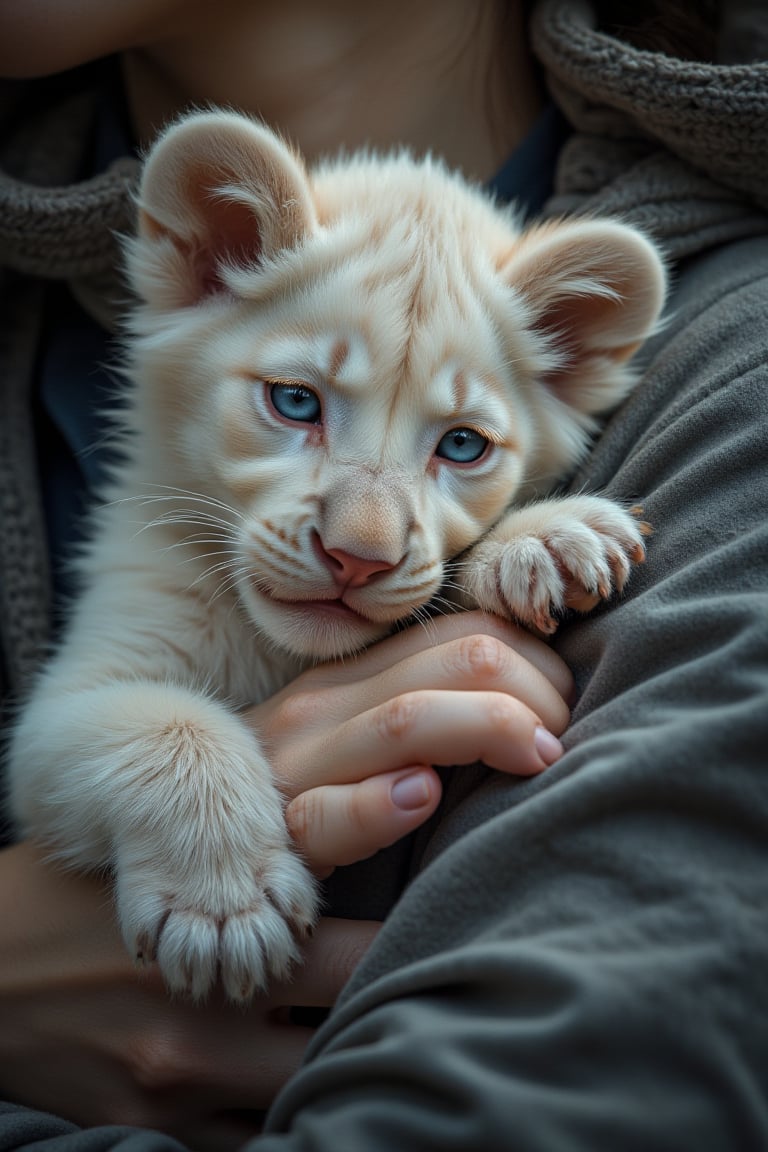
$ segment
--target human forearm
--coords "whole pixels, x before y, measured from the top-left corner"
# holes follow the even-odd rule
[[[43,851],[30,841],[5,849],[0,855],[0,923],[6,927],[0,935],[0,998],[11,998],[48,982],[54,982],[64,989],[69,984],[76,984],[92,973],[112,973],[117,977],[134,973],[133,966],[120,940],[112,914],[108,886],[91,877],[58,871],[45,865]]]
[[[285,1005],[330,1006],[376,931],[373,925],[323,919],[292,982],[259,999],[246,1014],[215,1001],[204,1008],[168,999],[155,970],[137,974],[119,937],[109,884],[75,873],[54,871],[30,842],[0,854],[0,1001],[4,1026],[0,1048],[0,1094],[85,1124],[104,1124],[126,1118],[183,1137],[194,1133],[196,1149],[236,1147],[254,1127],[253,1111],[264,1108],[301,1060],[310,1032],[287,1019]],[[259,722],[266,724],[290,828],[306,862],[318,873],[369,855],[414,829],[435,810],[441,783],[432,768],[415,762],[417,730],[391,742],[384,726],[367,720],[370,736],[361,753],[358,717],[372,717],[401,691],[439,690],[452,699],[453,688],[471,693],[479,706],[472,726],[478,756],[488,735],[482,722],[484,697],[490,690],[507,698],[509,712],[495,718],[507,735],[502,768],[538,772],[545,763],[533,754],[532,734],[538,721],[560,732],[567,718],[568,671],[537,641],[498,621],[482,622],[468,615],[440,622],[444,645],[426,645],[420,633],[404,634],[350,664],[315,668],[258,710]],[[426,793],[400,808],[393,785],[417,777]],[[429,715],[438,739],[446,739],[439,709]],[[297,709],[315,717],[312,724],[296,725]],[[234,1127],[226,1117],[227,1109],[239,1112]]]
[[[62,1133],[73,1123],[91,1126],[123,1122],[164,1131],[194,1143],[196,1150],[236,1148],[261,1125],[261,1114],[283,1082],[300,1063],[311,1030],[293,1023],[286,1010],[293,1004],[328,1008],[375,933],[376,925],[323,920],[291,982],[258,999],[246,1013],[224,1003],[217,993],[205,1007],[169,999],[156,971],[137,972],[127,956],[112,917],[109,889],[95,879],[53,870],[30,843],[0,853],[0,1098],[63,1116]],[[0,1113],[0,1147],[15,1148],[14,1125],[20,1122]],[[103,1136],[105,1148],[118,1136]]]

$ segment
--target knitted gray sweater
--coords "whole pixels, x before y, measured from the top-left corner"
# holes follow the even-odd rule
[[[446,773],[446,800],[409,855],[382,853],[364,868],[342,870],[332,894],[335,910],[359,915],[388,910],[398,865],[411,868],[411,881],[312,1048],[308,1063],[281,1095],[255,1148],[281,1150],[568,1150],[755,1149],[768,1147],[768,984],[764,976],[768,890],[768,518],[768,65],[744,61],[768,39],[763,11],[729,3],[719,64],[690,64],[632,49],[597,30],[587,0],[538,0],[533,21],[533,38],[553,91],[577,129],[562,158],[552,211],[611,212],[640,223],[666,245],[675,284],[669,323],[644,351],[641,385],[608,425],[574,482],[630,502],[640,498],[656,529],[647,559],[620,600],[562,628],[556,640],[580,687],[564,758],[540,777],[524,780],[465,770]],[[114,252],[101,246],[88,211],[130,227],[130,171],[122,167],[85,188],[34,192],[8,180],[0,188],[0,246],[7,266],[2,345],[2,591],[5,656],[15,683],[45,637],[44,560],[25,396],[37,335],[34,308],[40,273],[73,278],[81,299],[109,301]],[[170,1140],[106,1128],[85,1132],[9,1105],[0,1109],[0,1146],[20,1150],[54,1137],[64,1150],[177,1148]],[[78,160],[69,125],[89,113],[86,97],[20,119],[2,164],[27,182],[40,154],[33,131],[56,133],[55,170],[36,182],[72,179]],[[25,243],[47,231],[56,244]]]

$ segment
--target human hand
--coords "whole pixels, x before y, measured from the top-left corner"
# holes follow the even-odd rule
[[[291,1022],[289,1006],[329,1008],[374,937],[377,925],[370,923],[323,919],[304,951],[304,963],[290,983],[276,984],[246,1010],[226,1003],[220,994],[201,1007],[186,1000],[170,1000],[156,970],[139,974],[130,961],[110,912],[111,896],[107,886],[96,879],[53,869],[30,843],[0,852],[0,1096],[59,1115],[83,1126],[122,1123],[163,1130],[202,1152],[234,1149],[260,1129],[260,1114],[299,1065],[313,1029]]]
[[[574,689],[570,673],[555,652],[524,630],[497,617],[469,612],[434,619],[425,630],[415,627],[384,640],[358,656],[307,670],[278,694],[246,713],[268,748],[273,771],[288,801],[285,819],[314,871],[325,876],[336,866],[353,863],[398,840],[425,821],[437,807],[442,787],[433,766],[472,763],[478,760],[502,771],[528,776],[542,770],[560,755],[559,737],[569,720],[567,701]]]
[[[313,1030],[291,1022],[286,1006],[330,1007],[376,932],[375,924],[323,919],[291,984],[277,985],[243,1011],[214,996],[205,1006],[169,999],[156,972],[136,973],[109,912],[113,901],[107,886],[95,879],[51,869],[32,845],[24,844],[0,854],[0,1091],[7,1098],[59,1114],[83,1125],[123,1122],[162,1129],[201,1150],[234,1148],[259,1128],[259,1115],[298,1066]],[[502,771],[537,772],[546,763],[535,752],[534,733],[539,722],[558,735],[567,724],[571,677],[558,657],[533,637],[503,621],[470,612],[435,621],[428,634],[419,628],[394,636],[352,660],[311,669],[248,716],[268,740],[277,777],[288,800],[287,822],[308,863],[319,873],[369,855],[422,823],[438,804],[441,784],[430,763],[470,762],[480,758]],[[405,780],[415,783],[415,796],[401,809],[393,797],[393,784]]]

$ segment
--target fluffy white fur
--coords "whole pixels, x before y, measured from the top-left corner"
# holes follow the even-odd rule
[[[229,996],[245,1000],[271,976],[284,974],[317,910],[313,881],[287,839],[281,803],[257,734],[238,717],[239,710],[278,688],[306,662],[355,652],[452,590],[463,600],[551,631],[566,594],[587,606],[623,587],[631,565],[643,558],[642,527],[630,513],[598,496],[540,499],[583,453],[598,416],[616,405],[633,385],[628,359],[657,323],[665,292],[664,268],[651,242],[621,223],[593,220],[549,223],[522,231],[515,217],[432,160],[359,155],[306,172],[300,158],[263,126],[232,114],[206,112],[172,125],[148,156],[140,196],[140,231],[129,250],[129,272],[140,303],[130,322],[131,402],[118,469],[81,564],[84,587],[58,652],[44,671],[14,733],[11,766],[12,801],[19,824],[71,865],[112,868],[125,943],[138,958],[157,959],[170,988],[202,997],[220,975]],[[480,435],[488,446],[475,462],[447,458],[445,435],[460,428]],[[448,456],[464,446],[461,431],[448,445]]]

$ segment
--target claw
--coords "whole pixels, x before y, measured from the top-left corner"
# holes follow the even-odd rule
[[[553,635],[556,631],[558,627],[558,621],[552,615],[547,613],[537,612],[534,615],[532,620],[534,627],[547,636]]]
[[[150,933],[146,932],[140,934],[136,942],[135,960],[143,966],[147,966],[155,962],[157,957],[156,939],[153,939]]]
[[[640,521],[637,525],[638,531],[644,536],[649,536],[653,534],[653,528],[651,524],[645,521]],[[636,518],[642,517],[644,511],[643,507],[640,505],[635,505],[629,508],[629,513]]]
[[[307,941],[312,937],[314,928],[313,924],[306,921],[295,912],[291,917],[289,923],[292,933],[297,942],[301,944]]]

